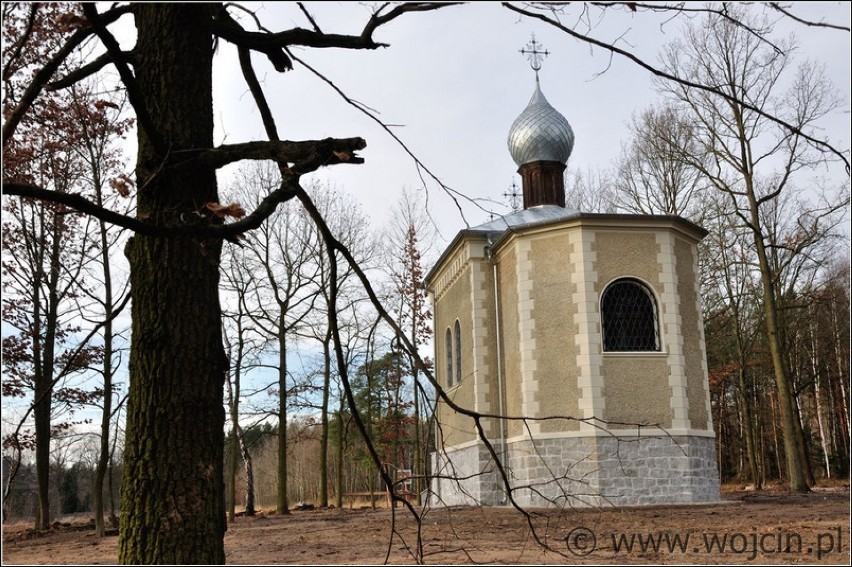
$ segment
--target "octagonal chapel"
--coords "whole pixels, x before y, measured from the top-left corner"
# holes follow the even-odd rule
[[[574,145],[574,134],[567,120],[548,103],[536,78],[533,96],[509,130],[508,145],[523,182],[523,209],[458,233],[425,280],[434,302],[436,377],[455,405],[484,415],[480,422],[488,444],[478,434],[474,419],[440,401],[437,408],[437,450],[433,455],[432,503],[498,505],[509,504],[508,494],[495,462],[503,464],[515,502],[528,506],[627,505],[718,501],[719,485],[710,405],[698,271],[698,244],[707,232],[683,218],[672,216],[585,213],[565,207],[564,171]]]

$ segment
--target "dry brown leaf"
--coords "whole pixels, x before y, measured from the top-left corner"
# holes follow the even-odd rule
[[[246,216],[246,210],[236,203],[232,203],[228,205],[223,205],[212,202],[208,202],[205,207],[217,216],[221,218],[225,218],[229,216],[236,218],[241,218]]]
[[[110,182],[111,187],[117,191],[122,197],[130,197],[131,189],[135,185],[132,179],[131,179],[126,175],[122,174],[112,179]]]

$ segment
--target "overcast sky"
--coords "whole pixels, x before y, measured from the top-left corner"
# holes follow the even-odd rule
[[[432,13],[409,13],[376,32],[375,40],[391,44],[389,48],[370,51],[299,49],[294,53],[328,77],[349,96],[375,109],[414,153],[447,185],[472,198],[494,199],[494,210],[506,212],[504,193],[519,178],[505,142],[512,120],[524,109],[534,89],[534,75],[525,56],[518,52],[528,44],[531,34],[550,52],[541,69],[541,87],[549,102],[567,118],[577,137],[568,169],[606,168],[615,160],[628,137],[626,127],[631,115],[657,100],[648,72],[635,64],[586,45],[541,22],[523,18],[495,3],[447,7]],[[364,165],[339,165],[324,169],[319,176],[354,194],[377,227],[387,221],[387,212],[404,186],[419,187],[423,185],[414,163],[394,140],[298,63],[292,72],[277,74],[261,56],[254,55],[255,66],[264,83],[282,137],[290,140],[359,136],[367,140]],[[215,74],[217,143],[264,139],[262,125],[239,72],[234,48],[222,41]],[[833,141],[841,148],[849,148],[850,33],[791,25],[795,29],[803,52],[826,64],[837,88],[847,99],[846,113],[836,115],[827,127]],[[595,35],[604,40],[616,40],[650,63],[656,63],[661,47],[679,35],[680,20],[667,23],[654,14],[610,11],[596,24]],[[321,28],[326,32],[359,33],[370,13],[370,7],[362,3],[305,2]],[[444,238],[451,239],[467,222],[474,225],[488,220],[488,214],[466,203],[464,220],[449,198],[428,180],[431,211]],[[263,24],[273,31],[310,25],[294,3],[268,3],[254,5]],[[797,3],[792,10],[802,17],[850,26],[850,3]],[[564,14],[565,25],[575,22],[576,11]],[[251,20],[242,17],[243,25],[252,29]]]

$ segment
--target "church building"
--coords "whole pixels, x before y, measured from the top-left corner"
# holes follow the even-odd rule
[[[494,459],[505,468],[514,501],[525,506],[589,506],[708,502],[720,499],[699,289],[697,245],[707,231],[678,216],[585,213],[565,207],[564,171],[575,141],[570,124],[546,99],[537,80],[532,97],[509,131],[508,145],[523,183],[523,209],[458,233],[425,280],[434,302],[436,377],[454,405],[481,414],[479,422],[439,400],[437,408],[437,450],[432,456],[434,478],[431,488],[433,504],[508,505],[508,495]]]

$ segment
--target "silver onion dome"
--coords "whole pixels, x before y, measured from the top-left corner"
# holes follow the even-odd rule
[[[550,161],[566,163],[572,152],[574,141],[574,133],[567,120],[555,109],[551,106],[541,90],[537,79],[535,90],[525,110],[516,119],[509,130],[508,147],[513,159],[518,166],[537,161]]]

